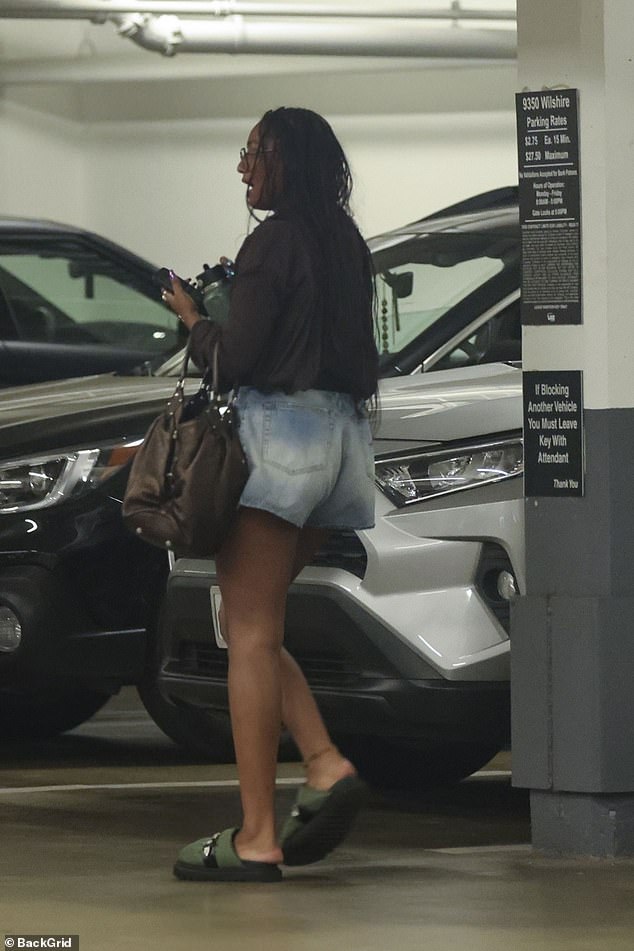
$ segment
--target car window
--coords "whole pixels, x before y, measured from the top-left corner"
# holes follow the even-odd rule
[[[464,337],[438,359],[430,358],[430,365],[425,369],[444,369],[496,362],[520,362],[522,354],[522,335],[519,294],[514,300],[471,332],[466,330]]]
[[[413,262],[393,266],[376,276],[376,283],[380,340],[378,344],[381,353],[397,353],[462,299],[502,269],[501,261],[488,258],[479,258],[475,260],[459,261],[447,266]]]
[[[144,350],[149,353],[164,354],[174,350],[179,344],[177,328],[171,312],[139,289],[138,283],[124,266],[77,247],[58,252],[44,247],[40,253],[0,253],[0,293],[11,316],[14,338],[31,342],[65,344],[86,344]]]
[[[409,373],[422,366],[429,357],[451,340],[463,340],[466,351],[447,357],[446,365],[465,365],[488,348],[481,339],[468,342],[469,326],[519,285],[519,242],[516,229],[485,227],[481,230],[450,228],[444,230],[398,235],[383,244],[379,238],[372,247],[377,303],[377,338],[382,373],[389,375],[394,371]],[[428,368],[441,368],[434,361]]]

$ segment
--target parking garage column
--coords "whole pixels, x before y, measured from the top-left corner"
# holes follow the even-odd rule
[[[527,471],[526,524],[527,587],[512,609],[513,784],[530,789],[533,847],[547,851],[609,857],[634,854],[634,21],[630,0],[518,0],[519,90],[558,94],[577,89],[581,241],[579,322],[567,322],[554,311],[544,322],[524,323],[525,419],[528,381],[567,379],[580,387],[582,437],[579,448],[583,482],[576,490],[563,478],[560,491],[548,493]],[[527,445],[527,467],[537,464]]]

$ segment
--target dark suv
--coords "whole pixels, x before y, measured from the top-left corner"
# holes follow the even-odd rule
[[[15,385],[115,371],[124,373],[156,367],[182,345],[182,336],[171,314],[161,304],[159,288],[153,280],[154,266],[120,246],[88,231],[51,222],[4,217],[0,219],[0,386]]]
[[[199,568],[204,584],[197,592],[194,615],[179,616],[172,601],[163,612],[175,639],[163,651],[155,636],[169,572],[165,553],[144,545],[124,530],[120,510],[130,459],[148,426],[172,392],[181,359],[177,353],[151,376],[103,375],[4,390],[0,409],[0,735],[31,737],[68,729],[90,716],[122,684],[137,684],[150,714],[171,737],[203,753],[225,757],[231,750],[226,715],[201,701],[206,695],[221,708],[222,663],[212,635],[208,564]],[[517,401],[519,373],[493,372],[487,389],[480,386],[481,364],[519,359],[519,228],[515,189],[501,189],[372,240],[377,275],[382,376],[400,378],[383,383],[383,419],[376,437],[377,473],[397,499],[405,462],[392,462],[392,455],[425,448],[442,454],[489,438],[491,418],[482,408],[497,403],[509,443],[516,448],[522,424]],[[495,577],[517,573],[507,551],[518,546],[516,537],[464,547],[460,570],[480,572],[478,584],[486,596],[479,616],[487,638],[493,629],[504,654],[509,602],[495,593]],[[471,710],[482,714],[478,756],[501,743],[506,729],[508,684],[494,684],[489,692],[494,707],[473,705],[447,707],[445,719],[459,726]],[[368,555],[358,538],[336,535],[318,560],[319,565],[349,566],[353,580],[365,571]],[[458,657],[463,613],[456,606],[452,639]],[[380,672],[379,658],[371,651],[358,658],[360,665]],[[483,486],[465,494],[472,505],[494,490]],[[407,507],[391,521],[390,532],[416,514]],[[205,653],[213,666],[214,692],[209,694]],[[452,548],[440,543],[424,546],[431,556]],[[408,653],[395,645],[389,667]],[[441,696],[468,698],[450,685]],[[351,724],[358,722],[359,706],[349,706]],[[433,509],[445,504],[435,498],[420,504]],[[354,674],[347,659],[340,683]],[[451,530],[465,535],[471,518]],[[433,663],[413,661],[414,666],[429,671]],[[193,566],[178,601],[198,570]],[[473,768],[472,749],[461,770]],[[493,668],[489,663],[478,674],[480,681]],[[449,531],[439,516],[437,532]],[[189,391],[197,389],[198,379],[188,380]],[[494,673],[497,679],[505,662],[502,658]],[[446,410],[464,407],[461,417]],[[314,675],[315,656],[306,659]],[[167,690],[163,670],[171,675]]]

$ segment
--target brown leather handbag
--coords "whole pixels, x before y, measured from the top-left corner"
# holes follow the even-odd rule
[[[166,408],[151,425],[133,461],[123,502],[122,513],[126,527],[148,543],[173,551],[180,556],[210,556],[216,553],[228,535],[237,512],[240,497],[248,476],[248,468],[238,435],[237,409],[230,403],[222,412],[218,388],[218,356],[216,347],[211,381],[204,379],[199,392],[185,399],[184,387],[189,356],[187,349],[176,389]]]

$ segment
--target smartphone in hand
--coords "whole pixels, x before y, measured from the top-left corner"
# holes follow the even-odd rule
[[[175,275],[172,281],[170,270],[166,267],[162,267],[155,272],[153,278],[156,283],[163,289],[169,292],[173,292],[173,282],[179,282],[181,288],[189,295],[196,305],[197,309],[204,312],[203,296],[199,289],[190,283]]]

